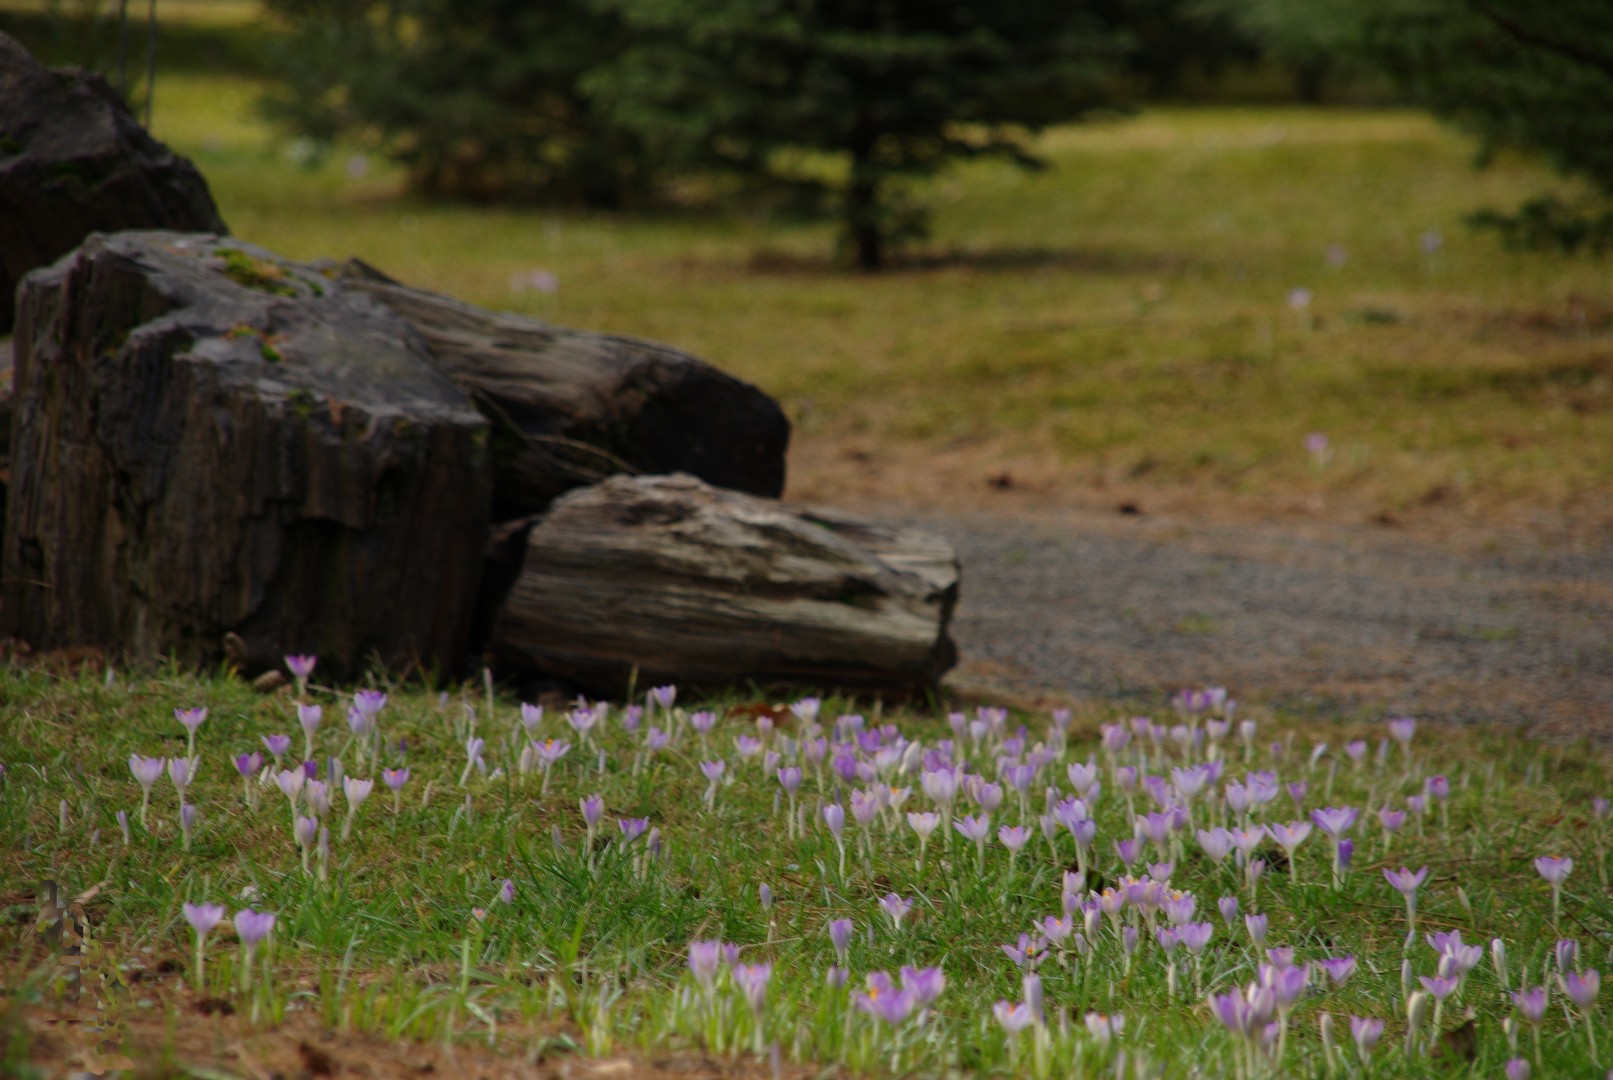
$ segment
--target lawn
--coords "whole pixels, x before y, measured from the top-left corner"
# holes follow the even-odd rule
[[[1072,716],[981,710],[939,718],[803,699],[791,709],[733,700],[532,708],[473,689],[255,695],[239,681],[87,670],[79,675],[5,673],[0,747],[1,895],[7,915],[0,958],[0,1073],[15,1076],[131,1060],[150,1076],[255,1075],[303,1052],[302,1066],[404,1076],[453,1039],[475,1069],[555,1068],[579,1052],[711,1074],[737,1054],[741,1071],[810,1076],[826,1066],[877,1074],[1429,1076],[1496,1073],[1509,1060],[1535,1061],[1541,1076],[1591,1076],[1609,1063],[1608,995],[1591,990],[1613,951],[1613,913],[1606,877],[1608,761],[1481,732],[1459,743],[1413,727],[1305,724],[1233,711],[1207,695],[1141,720],[1098,705]],[[48,880],[70,913],[41,919],[34,884]],[[1388,873],[1415,879],[1415,924]],[[273,930],[249,952],[243,940],[269,914]],[[222,918],[199,949],[192,919]],[[53,949],[85,938],[75,968]],[[192,738],[177,713],[206,707]],[[1327,830],[1354,846],[1341,860]]]
[[[853,480],[873,492],[970,501],[986,496],[986,476],[1006,472],[1054,498],[1191,497],[1263,514],[1299,510],[1390,521],[1448,512],[1470,519],[1605,521],[1613,477],[1613,306],[1603,262],[1509,251],[1462,224],[1467,213],[1563,186],[1539,168],[1506,158],[1479,172],[1471,143],[1416,112],[1158,107],[1131,119],[1051,131],[1039,144],[1053,168],[1029,175],[991,164],[961,169],[934,183],[935,237],[898,270],[871,278],[835,268],[830,224],[790,223],[707,205],[637,217],[415,202],[401,193],[401,176],[377,157],[346,148],[305,163],[254,116],[261,84],[213,75],[174,75],[161,83],[156,132],[197,161],[237,234],[298,258],[359,256],[408,282],[570,324],[665,340],[706,357],[777,395],[797,425],[792,494],[829,499]],[[555,293],[531,288],[533,271],[554,275]],[[1326,455],[1306,452],[1310,433],[1327,436]]]
[[[1613,1061],[1607,994],[1589,988],[1613,960],[1607,757],[1480,730],[1462,738],[1184,702],[1143,719],[1098,702],[1065,716],[984,710],[948,716],[832,699],[794,712],[739,698],[607,706],[549,702],[542,716],[478,687],[391,686],[372,717],[346,688],[260,696],[229,676],[37,668],[0,670],[0,958],[0,1075],[138,1065],[146,1075],[407,1074],[586,1075],[602,1060],[636,1074],[1155,1075],[1435,1076],[1474,1073],[1600,1075]],[[1605,263],[1504,250],[1462,217],[1563,185],[1537,166],[1506,158],[1475,172],[1471,143],[1413,111],[1176,107],[1044,135],[1045,173],[972,165],[934,182],[935,236],[890,273],[860,277],[832,262],[832,228],[700,201],[642,216],[424,203],[403,194],[401,174],[366,148],[292,145],[256,118],[264,77],[239,59],[251,6],[198,4],[156,94],[154,132],[199,164],[236,234],[295,258],[358,256],[412,284],[578,326],[662,339],[706,357],[777,395],[797,425],[790,494],[825,499],[902,496],[975,503],[1007,485],[1052,499],[1168,502],[1379,520],[1606,521],[1613,473],[1613,309]],[[1414,914],[1389,878],[1424,868]],[[206,706],[193,743],[174,713]],[[322,723],[305,737],[298,706],[318,705]],[[249,951],[254,918],[273,914],[273,929]],[[202,951],[192,927],[223,907]],[[1354,844],[1341,866],[1327,828]]]

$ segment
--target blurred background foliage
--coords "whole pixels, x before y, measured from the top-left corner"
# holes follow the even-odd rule
[[[1589,185],[1587,198],[1544,197],[1475,215],[1517,244],[1603,251],[1613,242],[1613,4],[1592,0],[1096,0],[1062,5],[1018,0],[263,0],[263,21],[237,24],[222,37],[207,20],[240,0],[163,0],[162,9],[186,8],[186,18],[163,24],[163,60],[273,77],[263,105],[274,121],[318,151],[339,142],[375,151],[405,166],[410,188],[429,197],[641,210],[690,199],[727,199],[785,214],[829,215],[839,222],[842,254],[865,269],[883,264],[892,246],[926,234],[929,208],[918,184],[959,159],[992,155],[1035,168],[1031,137],[1048,125],[1127,112],[1150,102],[1414,103],[1478,136],[1486,153],[1505,148],[1536,154]],[[126,91],[140,96],[144,14],[108,0],[14,1],[5,23],[50,59],[113,71],[122,52]]]

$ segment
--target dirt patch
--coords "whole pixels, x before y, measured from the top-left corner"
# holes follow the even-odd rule
[[[1240,700],[1369,716],[1407,714],[1453,722],[1506,724],[1552,739],[1588,738],[1613,746],[1613,506],[1606,502],[1578,518],[1522,510],[1483,518],[1451,500],[1432,499],[1383,520],[1363,506],[1305,501],[1257,502],[1138,484],[1104,491],[1073,483],[1053,462],[997,456],[975,447],[922,460],[817,446],[797,453],[790,497],[831,502],[934,531],[956,545],[963,564],[962,597],[953,629],[963,660],[949,685],[967,694],[1027,701],[1121,697],[1155,708],[1182,685],[1226,684]]]
[[[387,1038],[380,1034],[329,1028],[310,1011],[290,1011],[280,1025],[254,1025],[248,1017],[178,988],[141,996],[141,1007],[125,1007],[116,1034],[102,1029],[103,1018],[92,1005],[31,1008],[24,1013],[30,1047],[29,1062],[45,1076],[128,1074],[137,1077],[203,1076],[249,1080],[317,1080],[321,1078],[364,1078],[368,1080],[607,1080],[714,1080],[739,1077],[777,1077],[787,1080],[823,1076],[823,1068],[782,1063],[777,1066],[750,1058],[717,1058],[694,1049],[673,1050],[652,1056],[609,1055],[593,1058],[581,1054],[572,1035],[561,1030],[525,1031],[502,1029],[494,1041],[468,1036],[451,1043]]]

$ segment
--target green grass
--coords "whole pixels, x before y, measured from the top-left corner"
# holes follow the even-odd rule
[[[741,945],[744,962],[774,965],[760,1039],[794,1059],[879,1072],[1107,1069],[1118,1049],[1182,1076],[1192,1064],[1228,1076],[1241,1053],[1203,1002],[1252,980],[1263,955],[1215,913],[1218,895],[1269,917],[1269,946],[1294,946],[1298,963],[1353,954],[1359,972],[1339,989],[1315,986],[1294,1010],[1285,1064],[1300,1076],[1328,1071],[1316,1025],[1329,1012],[1344,1039],[1351,1014],[1387,1021],[1372,1076],[1454,1075],[1462,1063],[1403,1050],[1402,905],[1380,870],[1428,864],[1432,873],[1420,896],[1420,930],[1460,929],[1468,942],[1506,941],[1511,987],[1549,981],[1552,942],[1576,937],[1587,969],[1613,960],[1613,919],[1602,858],[1610,823],[1591,814],[1590,797],[1607,794],[1607,761],[1475,731],[1461,741],[1422,732],[1409,759],[1398,748],[1353,764],[1343,743],[1379,737],[1378,727],[1262,719],[1247,748],[1233,735],[1220,746],[1226,782],[1260,767],[1309,786],[1291,803],[1286,791],[1253,820],[1280,824],[1323,805],[1399,805],[1437,772],[1451,779],[1450,803],[1403,827],[1387,853],[1374,815],[1362,813],[1353,868],[1331,886],[1327,841],[1315,834],[1288,868],[1269,841],[1258,851],[1275,866],[1255,888],[1187,836],[1171,858],[1170,887],[1192,893],[1215,935],[1201,965],[1180,962],[1175,977],[1145,927],[1136,956],[1127,961],[1107,918],[1087,951],[1051,956],[1040,968],[1054,1025],[1047,1041],[1005,1035],[991,1018],[995,1001],[1019,998],[1021,973],[1000,948],[1059,912],[1064,871],[1077,863],[1068,832],[1011,856],[993,839],[982,856],[959,836],[937,832],[920,869],[915,832],[888,808],[871,831],[847,817],[844,865],[819,808],[875,784],[847,784],[799,757],[799,724],[784,720],[771,735],[737,713],[702,739],[680,709],[668,748],[650,756],[613,709],[586,747],[552,709],[534,734],[576,744],[547,777],[519,766],[526,739],[514,701],[395,688],[381,716],[381,766],[409,765],[399,813],[380,782],[342,841],[343,798],[327,813],[332,849],[326,876],[304,871],[285,795],[265,778],[247,795],[230,761],[278,731],[302,741],[290,696],[258,697],[237,681],[177,676],[57,678],[13,670],[2,675],[0,831],[16,840],[0,854],[7,895],[52,879],[67,897],[102,883],[86,910],[96,943],[85,970],[143,969],[140,995],[184,1016],[195,968],[181,903],[209,901],[278,913],[272,949],[250,992],[238,988],[240,950],[227,926],[211,935],[204,990],[270,1030],[296,1002],[334,1026],[411,1038],[476,1037],[512,1053],[563,1033],[596,1052],[703,1046],[723,1055],[754,1049],[756,1024],[730,987],[708,1004],[685,971],[688,942],[719,939]],[[1123,872],[1113,845],[1153,803],[1123,796],[1113,768],[1145,749],[1144,771],[1164,777],[1202,757],[1141,738],[1114,760],[1099,751],[1095,727],[1120,713],[1099,707],[1079,716],[1066,745],[1042,715],[1014,716],[1002,731],[960,744],[957,760],[991,778],[999,760],[1050,748],[1024,818],[1011,788],[992,824],[1035,823],[1044,785],[1071,794],[1066,762],[1099,760],[1103,790],[1087,803],[1098,826],[1088,885],[1114,888]],[[824,928],[838,917],[853,920],[852,987],[869,972],[938,964],[948,983],[926,1022],[887,1029],[853,1011],[847,994],[824,983],[835,957]],[[0,1026],[10,1031],[10,1070],[29,1061],[30,1018],[62,994],[61,975],[25,915],[6,932]],[[181,842],[175,788],[161,778],[144,828],[129,755],[184,756],[187,742],[172,710],[205,702],[211,710],[196,744],[201,776],[189,790],[201,820],[188,851]],[[1446,1030],[1475,1010],[1478,1073],[1491,1076],[1510,1053],[1503,1024],[1512,1007],[1488,959],[1443,1011]],[[1589,1075],[1584,1027],[1567,1021],[1560,993],[1542,1033],[1548,1075]],[[750,733],[805,769],[796,834],[772,772],[736,753],[736,737]],[[351,776],[381,777],[346,736],[343,699],[318,691],[327,719],[316,738],[317,759],[340,752]],[[870,717],[934,752],[951,733],[940,720],[906,713]],[[1559,921],[1532,860],[1549,851],[1575,858]],[[1126,1015],[1127,1035],[1107,1050],[1084,1033],[1087,1011]],[[1215,783],[1192,803],[1196,828],[1234,819]],[[617,818],[643,816],[662,838],[660,857],[616,830]],[[917,772],[885,774],[909,793],[901,810],[932,809]],[[578,802],[598,793],[607,810],[589,850]],[[915,902],[912,915],[895,930],[877,902],[892,891]],[[696,763],[719,758],[729,766],[711,807]],[[1437,957],[1420,939],[1406,951],[1414,976],[1433,975]],[[466,771],[465,739],[483,737],[488,772]],[[130,1001],[85,979],[114,1012]],[[1597,1016],[1604,1046],[1613,1041],[1604,994]],[[121,809],[133,820],[127,845],[113,816]],[[829,701],[822,716],[832,730],[843,703]],[[514,903],[497,901],[503,879],[514,882]],[[775,895],[771,910],[757,900],[763,882]],[[1004,743],[1024,723],[1026,743]]]
[[[670,342],[709,358],[778,396],[798,426],[797,494],[828,498],[838,477],[834,447],[852,448],[880,463],[919,472],[943,453],[1004,466],[1061,490],[1168,490],[1269,508],[1323,507],[1353,516],[1453,506],[1475,517],[1603,514],[1613,475],[1613,307],[1601,262],[1508,251],[1462,225],[1465,214],[1567,187],[1539,166],[1507,158],[1475,171],[1473,143],[1413,111],[1280,108],[1156,108],[1131,119],[1053,130],[1039,144],[1053,168],[1030,176],[996,163],[964,167],[934,182],[935,238],[898,270],[872,279],[841,271],[832,261],[833,225],[772,220],[739,207],[704,205],[636,217],[418,202],[402,194],[403,176],[371,155],[362,176],[348,175],[352,146],[309,163],[257,117],[262,77],[218,70],[202,60],[268,47],[249,3],[188,4],[163,31],[177,40],[160,76],[154,133],[197,161],[235,233],[296,258],[360,256],[403,280],[485,305]],[[1314,469],[1301,444],[1311,431],[1328,433],[1334,449],[1325,468]],[[539,268],[559,277],[558,295],[521,289],[515,282]],[[1298,285],[1315,294],[1307,316],[1289,310],[1285,298]],[[0,17],[44,36],[27,4]],[[1434,257],[1419,248],[1429,231],[1445,241]]]
[[[404,280],[490,306],[671,342],[707,357],[781,398],[808,449],[854,444],[880,461],[962,451],[1001,461],[1042,462],[1057,483],[1077,490],[1112,485],[1180,489],[1270,506],[1319,499],[1347,513],[1405,512],[1436,502],[1477,513],[1595,514],[1613,480],[1613,312],[1601,263],[1506,251],[1461,224],[1475,206],[1509,206],[1555,181],[1540,170],[1512,160],[1475,172],[1469,143],[1414,112],[1276,109],[1155,109],[1134,120],[1053,131],[1042,145],[1054,168],[1031,177],[990,164],[960,170],[935,184],[935,240],[903,269],[869,279],[833,267],[831,225],[788,224],[701,208],[638,218],[416,202],[400,194],[399,174],[371,158],[362,178],[347,175],[348,150],[304,168],[251,117],[256,83],[177,75],[165,82],[156,132],[198,161],[236,233],[297,258],[358,255]],[[540,267],[559,277],[557,295],[520,290],[512,281]],[[1319,471],[1301,447],[1310,431],[1329,434],[1333,453]],[[818,454],[798,488],[825,495]],[[1287,307],[1294,286],[1314,292],[1307,316]],[[1423,253],[1419,238],[1437,230],[1445,242],[1436,256]],[[1346,254],[1342,267],[1327,261],[1334,244]]]

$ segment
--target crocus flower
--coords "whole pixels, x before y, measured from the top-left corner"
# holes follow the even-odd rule
[[[180,809],[180,819],[183,841],[183,850],[189,850],[194,831],[199,815],[197,808],[193,804],[182,803]]]
[[[765,1035],[763,1023],[767,987],[771,974],[771,965],[766,963],[754,964],[732,964],[731,968],[733,976],[752,1012],[755,1023],[754,1049],[760,1055],[765,1045]]]
[[[1388,721],[1388,729],[1392,738],[1408,750],[1416,729],[1416,722],[1414,718],[1396,718]]]
[[[141,825],[145,827],[151,789],[163,773],[166,762],[163,757],[151,758],[138,755],[131,755],[129,762],[131,773],[142,788],[143,793],[140,814]]]
[[[1017,1004],[1004,1000],[999,1000],[993,1007],[994,1017],[1007,1034],[1012,1037],[1023,1031],[1034,1022],[1035,1017],[1029,1005],[1022,1002]]]
[[[889,975],[883,972],[874,972],[867,976],[865,991],[854,995],[853,1003],[856,1008],[892,1026],[898,1025],[908,1019],[917,1004],[913,992],[896,987]]]
[[[485,739],[471,735],[465,741],[466,764],[462,772],[459,783],[461,787],[465,786],[473,770],[479,770],[483,773],[487,773],[487,767],[483,758],[483,750],[485,746]]]
[[[506,905],[513,904],[515,896],[515,885],[512,879],[503,879],[498,893],[498,897],[501,902]]]
[[[623,818],[618,820],[618,825],[622,835],[624,843],[630,843],[642,835],[648,829],[648,818]]]
[[[721,942],[716,940],[699,940],[690,942],[688,949],[688,965],[696,980],[708,994],[712,991],[715,977],[721,956]]]
[[[1339,957],[1326,958],[1320,961],[1319,965],[1326,974],[1331,984],[1336,987],[1341,985],[1349,979],[1356,969],[1356,961],[1352,954]]]
[[[195,983],[199,992],[203,987],[204,955],[204,944],[206,936],[225,916],[226,910],[222,905],[212,904],[196,904],[188,902],[182,905],[183,916],[192,928],[195,935]]]
[[[183,802],[185,790],[193,778],[190,761],[184,758],[172,758],[167,760],[167,773]]]
[[[299,698],[306,693],[306,685],[317,663],[317,656],[305,654],[294,654],[283,657],[285,664],[297,685],[297,691]]]
[[[208,715],[208,709],[204,707],[197,707],[189,709],[174,709],[174,717],[187,729],[188,744],[187,757],[194,757],[195,751],[195,737],[197,730],[206,719]]]
[[[840,919],[831,922],[828,927],[828,933],[839,963],[844,966],[848,961],[848,955],[849,945],[854,929],[852,921],[848,919]]]
[[[1560,922],[1561,893],[1563,885],[1573,868],[1573,858],[1547,855],[1539,857],[1535,860],[1535,868],[1551,887],[1553,892],[1553,923]]]
[[[1425,866],[1414,873],[1404,866],[1397,871],[1392,871],[1387,868],[1383,871],[1387,881],[1402,894],[1406,904],[1409,936],[1415,934],[1415,919],[1417,903],[1417,891],[1427,878],[1429,868]]]
[[[1523,1018],[1532,1025],[1538,1025],[1543,1021],[1548,1005],[1548,993],[1544,985],[1532,988],[1521,988],[1511,994],[1511,1000]]]
[[[353,820],[359,808],[373,789],[373,780],[344,777],[342,783],[348,807],[341,834],[343,841],[349,840]]]
[[[1250,914],[1245,916],[1245,922],[1246,930],[1251,940],[1256,947],[1263,948],[1266,940],[1268,924],[1268,917],[1264,914]]]
[[[1020,968],[1034,968],[1044,957],[1043,942],[1038,938],[1033,938],[1030,934],[1021,933],[1016,944],[1005,944],[1000,947]]]
[[[1582,1010],[1588,1012],[1599,992],[1600,986],[1600,973],[1594,969],[1587,969],[1584,973],[1568,972],[1558,974],[1558,980],[1566,996]]]
[[[395,769],[382,769],[382,776],[383,782],[393,793],[394,798],[393,809],[394,815],[398,812],[401,796],[401,790],[410,778],[410,770],[406,767]]]
[[[1384,1024],[1381,1019],[1353,1016],[1350,1021],[1351,1033],[1363,1065],[1367,1064],[1372,1051],[1381,1039]]]
[[[249,988],[253,957],[258,946],[271,935],[277,916],[273,913],[264,913],[248,908],[237,913],[234,917],[233,922],[245,955],[241,966],[243,991]]]
[[[1291,874],[1296,882],[1298,879],[1298,863],[1295,853],[1298,847],[1309,835],[1312,829],[1311,823],[1304,821],[1296,821],[1285,824],[1274,824],[1267,826],[1267,833],[1284,849],[1288,856]]]
[[[1504,1074],[1508,1080],[1531,1080],[1532,1068],[1529,1061],[1524,1058],[1512,1058],[1505,1063],[1503,1069]]]
[[[1238,916],[1239,910],[1239,902],[1236,896],[1222,896],[1218,901],[1218,909],[1229,930]]]
[[[939,967],[917,968],[910,966],[903,966],[900,971],[902,987],[914,995],[916,1008],[925,1008],[936,1000],[944,990],[946,981],[943,970]]]
[[[1593,1007],[1600,988],[1600,973],[1594,969],[1588,969],[1582,973],[1570,972],[1558,974],[1559,982],[1565,994],[1580,1010],[1589,1046],[1590,1056],[1593,1061],[1598,1058],[1593,1026],[1594,1018]]]
[[[1437,1001],[1442,1001],[1457,989],[1458,981],[1455,977],[1435,976],[1420,976],[1419,980],[1427,992]]]
[[[322,707],[318,705],[299,703],[297,707],[298,720],[305,737],[304,759],[309,759],[313,758],[313,743],[314,737],[322,721]]]
[[[270,734],[262,737],[262,742],[275,761],[277,768],[281,766],[283,756],[289,751],[291,741],[289,735],[279,734]]]
[[[903,920],[912,908],[912,901],[901,897],[894,893],[889,893],[880,899],[880,905],[892,921],[894,930],[900,931]]]
[[[1578,940],[1573,939],[1561,939],[1556,942],[1553,948],[1553,953],[1555,964],[1560,972],[1566,972],[1577,966],[1580,953]]]

